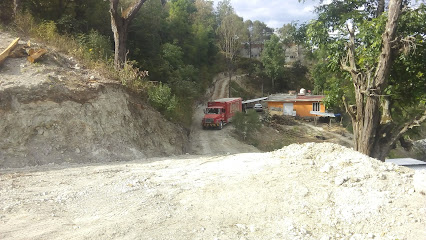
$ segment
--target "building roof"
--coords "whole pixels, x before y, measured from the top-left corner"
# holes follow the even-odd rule
[[[239,99],[242,99],[240,98],[220,98],[222,99],[218,99],[211,101],[214,102],[227,102]]]
[[[393,159],[387,159],[384,161],[388,162],[393,163],[400,166],[404,166],[415,170],[425,170],[426,168],[426,162],[411,158],[397,158]]]
[[[263,97],[261,98],[252,99],[248,100],[242,101],[243,104],[255,102],[267,100],[269,98],[267,97]]]
[[[322,101],[325,96],[323,95],[304,95],[284,94],[275,94],[268,97],[270,98],[266,101],[269,102],[317,102]]]

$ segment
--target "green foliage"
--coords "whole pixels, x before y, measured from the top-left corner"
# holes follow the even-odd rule
[[[13,0],[4,0],[0,1],[0,23],[9,23],[13,18]]]
[[[106,59],[104,60],[110,59],[113,55],[112,44],[109,38],[101,34],[95,30],[91,30],[88,34],[81,34],[77,35],[76,39],[79,44],[83,50],[84,55],[85,53],[85,58],[95,60]]]
[[[71,34],[76,33],[87,32],[92,29],[95,29],[104,34],[109,33],[110,29],[110,25],[105,23],[110,21],[108,12],[109,6],[109,1],[89,0],[75,0],[71,1],[55,0],[22,0],[21,2],[23,10],[29,13],[38,21],[53,21],[57,24],[58,32]]]
[[[374,16],[374,7],[367,7],[367,11],[361,12],[355,10],[371,1],[348,1],[344,2],[332,1],[331,5],[323,5],[317,9],[320,15],[319,19],[310,23],[307,33],[310,42],[319,47],[317,54],[318,64],[311,73],[315,81],[315,92],[324,92],[329,94],[329,105],[337,105],[343,95],[353,101],[353,89],[350,75],[341,70],[341,60],[346,57],[345,41],[347,32],[346,22],[351,19],[353,26],[357,31],[355,42],[356,42],[355,55],[357,59],[357,68],[362,71],[367,72],[375,67],[382,46],[381,37],[388,17],[384,14],[377,17]],[[424,38],[426,31],[424,25],[426,19],[424,3],[416,9],[407,9],[402,14],[398,26],[398,34],[400,39],[411,36],[408,40],[407,51],[400,51],[395,58],[388,86],[384,92],[393,97],[394,106],[398,108],[404,108],[412,106],[425,99],[424,88],[426,82],[424,74],[426,56]],[[328,28],[339,30],[339,33],[332,35],[328,34]]]
[[[200,95],[200,88],[198,80],[197,82],[197,77],[199,73],[195,67],[191,65],[186,65],[176,70],[170,80],[170,82],[173,88],[175,93],[179,96],[194,100]]]
[[[190,16],[196,11],[195,5],[194,5],[193,1],[187,0],[171,0],[169,3],[169,15],[168,19],[169,25],[169,30],[172,40],[176,41],[183,47],[190,47],[184,43],[191,40],[186,37],[191,31],[191,20]]]
[[[172,92],[171,88],[164,84],[160,84],[157,86],[153,86],[148,89],[148,97],[150,104],[163,114],[164,114],[169,117],[171,117],[173,112],[176,108],[178,104],[178,102],[175,95],[172,94]]]
[[[300,61],[296,61],[291,64],[291,65],[284,68],[284,74],[277,79],[275,89],[278,91],[283,92],[287,90],[293,90],[302,88],[309,89],[313,89],[313,85],[309,79],[308,77],[308,73],[309,71],[307,67],[303,65]]]
[[[267,27],[267,25],[263,22],[257,20],[253,22],[251,34],[252,34],[251,38],[252,42],[257,43],[262,43],[267,40],[269,40],[272,35],[274,30],[271,28]]]
[[[15,18],[13,22],[13,25],[17,31],[18,31],[22,34],[29,35],[34,35],[35,29],[36,29],[38,24],[32,15],[27,12],[25,13],[19,13]]]
[[[117,75],[118,80],[119,79],[123,86],[125,86],[135,91],[140,91],[144,89],[144,85],[142,81],[146,76],[146,72],[140,70],[140,69],[134,66],[138,65],[133,61],[128,61],[123,64],[123,68],[117,69],[119,70],[114,70]],[[111,58],[110,65],[111,69],[115,69],[113,67],[112,59]]]
[[[219,1],[217,5],[217,17],[219,26],[225,17],[230,15],[235,14],[235,12],[231,4],[231,0],[221,0],[223,1]]]
[[[168,43],[165,43],[162,47],[162,57],[165,62],[166,66],[166,69],[171,70],[175,70],[183,66],[183,52],[182,48],[176,45]]]
[[[241,87],[239,84],[234,81],[232,81],[231,84],[231,96],[237,96],[242,98],[243,99],[251,99],[255,98],[255,95],[252,93],[247,91],[245,87]]]
[[[254,111],[248,111],[246,114],[242,112],[238,112],[234,115],[233,120],[233,124],[235,128],[237,134],[243,138],[245,140],[253,136],[253,134],[259,130],[261,126],[261,123],[259,119],[259,115]]]
[[[110,60],[114,49],[112,40],[109,9],[110,1],[90,0],[22,0],[22,13],[15,19],[14,26],[18,31],[29,35],[56,47],[61,51],[74,56],[87,66],[96,67],[108,76],[118,80],[127,87],[138,92],[147,90],[145,70],[149,71],[149,79],[155,81],[166,83],[175,99],[189,107],[202,96],[206,87],[210,86],[214,74],[223,71],[223,61],[219,61],[218,47],[216,31],[218,25],[217,16],[212,2],[207,0],[175,0],[169,1],[147,0],[142,7],[129,27],[127,45],[129,51],[126,56],[129,60],[122,69],[116,71],[111,69]],[[180,105],[172,111],[161,110],[161,112],[177,121],[184,121],[188,126],[187,109],[185,114],[178,113]],[[12,0],[8,0],[0,2],[0,17],[11,7]],[[120,9],[126,9],[134,0],[120,0]],[[223,5],[226,13],[233,13],[229,0],[227,4]]]
[[[219,42],[220,50],[224,53],[225,57],[229,62],[228,67],[230,67],[236,56],[238,51],[242,46],[241,42],[245,42],[248,37],[244,27],[244,23],[242,18],[235,14],[231,14],[224,17],[217,30],[217,34],[219,38]]]
[[[41,38],[47,41],[51,41],[55,39],[57,36],[58,35],[56,26],[55,22],[51,21],[43,21],[38,27],[36,30],[36,33],[37,37]]]
[[[265,71],[268,76],[272,79],[272,87],[274,87],[274,82],[278,77],[284,73],[284,69],[285,57],[284,53],[282,49],[282,43],[281,45],[280,40],[277,36],[273,35],[272,35],[271,39],[265,43],[265,45],[261,58],[261,60],[265,68]]]
[[[261,62],[257,59],[253,58],[238,58],[236,64],[237,64],[237,68],[244,70],[244,73],[246,73],[250,76],[253,76],[261,72],[262,70],[261,68],[263,67]]]

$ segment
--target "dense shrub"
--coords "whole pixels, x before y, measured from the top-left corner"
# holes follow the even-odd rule
[[[247,113],[239,112],[237,112],[233,118],[233,124],[235,128],[237,135],[241,136],[244,140],[251,137],[254,133],[260,129],[261,125],[261,123],[259,119],[259,115],[254,111],[248,111]]]
[[[178,103],[176,97],[172,93],[171,88],[164,84],[158,84],[160,85],[150,87],[148,90],[148,97],[150,104],[154,107],[160,112],[164,114],[170,118],[175,110]]]

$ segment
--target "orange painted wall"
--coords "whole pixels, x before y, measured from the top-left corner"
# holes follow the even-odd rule
[[[315,116],[309,113],[313,110],[312,106],[313,102],[293,102],[293,110],[296,111],[296,115],[303,117],[311,116]],[[284,102],[268,102],[268,107],[271,113],[271,114],[275,114],[282,115],[283,113],[283,106]],[[325,107],[321,101],[320,104],[320,112],[325,112]]]
[[[283,115],[283,102],[267,102],[268,108],[269,111],[271,115]]]

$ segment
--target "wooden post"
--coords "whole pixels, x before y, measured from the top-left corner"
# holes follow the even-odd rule
[[[2,64],[5,60],[16,47],[17,46],[20,39],[21,38],[18,38],[14,40],[0,55],[0,64]]]
[[[27,60],[32,63],[33,63],[42,56],[46,53],[47,53],[47,50],[45,49],[40,49],[30,54],[30,56],[28,56]]]

